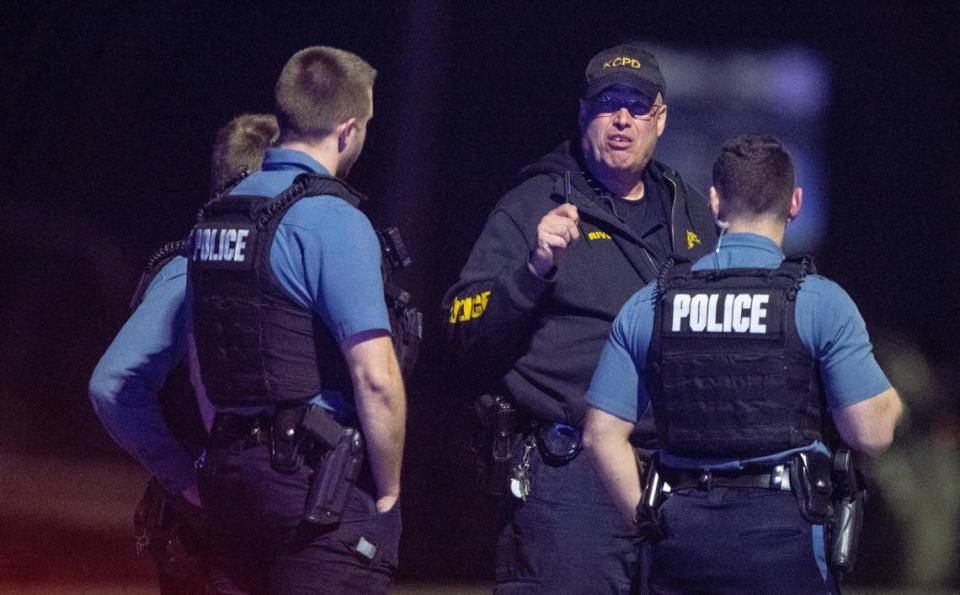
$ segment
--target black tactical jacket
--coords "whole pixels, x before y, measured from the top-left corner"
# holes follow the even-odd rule
[[[458,280],[443,299],[448,314],[447,330],[458,352],[467,358],[465,365],[495,370],[496,381],[527,415],[543,420],[580,423],[586,408],[584,397],[614,317],[631,295],[656,277],[660,262],[655,261],[643,238],[637,237],[616,214],[612,202],[601,198],[586,182],[568,141],[521,173],[526,179],[499,201],[489,218]],[[672,202],[670,219],[672,250],[694,261],[715,247],[718,233],[705,197],[684,183],[673,170],[653,160],[647,166],[652,179],[665,189]],[[527,261],[536,244],[536,228],[543,215],[565,202],[564,173],[569,171],[571,182],[569,201],[579,209],[583,238],[564,255],[552,280],[542,280],[528,270]]]

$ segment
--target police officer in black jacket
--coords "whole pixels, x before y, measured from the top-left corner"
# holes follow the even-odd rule
[[[586,68],[586,89],[579,108],[580,139],[565,143],[523,171],[524,181],[500,200],[488,220],[456,284],[447,292],[444,305],[449,311],[448,331],[460,353],[496,372],[496,389],[518,408],[517,442],[514,452],[497,551],[497,592],[506,593],[537,586],[544,592],[610,593],[628,590],[636,567],[636,536],[619,515],[585,458],[578,455],[585,393],[613,318],[627,299],[656,275],[660,263],[675,252],[694,259],[713,249],[718,234],[705,197],[683,182],[673,169],[652,159],[658,138],[666,130],[666,86],[655,57],[631,43],[608,49],[594,56]]]

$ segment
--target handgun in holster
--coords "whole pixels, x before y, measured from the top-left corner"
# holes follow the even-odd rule
[[[391,328],[392,340],[397,358],[402,374],[406,379],[411,374],[418,356],[423,330],[423,314],[411,304],[411,297],[409,293],[390,283],[385,283],[384,288]]]
[[[852,571],[857,555],[860,534],[862,527],[864,506],[867,496],[862,473],[855,467],[851,450],[841,449],[834,456],[832,470],[835,489],[834,496],[834,511],[830,536],[830,566],[839,579],[843,574]]]
[[[638,458],[638,470],[641,474],[641,499],[637,507],[634,520],[637,531],[642,537],[652,539],[659,539],[665,536],[665,532],[660,511],[660,507],[665,499],[665,482],[658,469],[658,457],[654,454],[645,460]]]
[[[423,313],[411,303],[411,294],[390,282],[391,272],[409,267],[413,262],[397,228],[389,227],[376,231],[381,247],[382,258],[381,262],[384,281],[384,290],[390,322],[393,343],[402,374],[406,379],[411,374],[416,361],[423,334]]]
[[[507,492],[509,485],[513,445],[517,427],[517,412],[513,404],[503,396],[484,394],[477,398],[476,411],[480,424],[480,433],[477,448],[478,460],[478,472],[481,485],[485,493],[495,496],[503,496]]]
[[[302,517],[304,521],[316,524],[333,524],[340,521],[348,499],[358,479],[363,461],[363,443],[361,435],[356,429],[341,425],[319,406],[311,405],[303,415],[302,427],[308,437],[323,449],[327,449],[318,459],[314,466]]]

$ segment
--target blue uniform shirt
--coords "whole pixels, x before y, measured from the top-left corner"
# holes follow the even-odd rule
[[[187,337],[185,298],[187,263],[185,257],[175,257],[158,272],[146,290],[142,302],[121,329],[95,368],[89,386],[89,394],[95,411],[107,430],[118,443],[161,482],[172,493],[179,493],[196,482],[191,454],[170,434],[163,418],[157,398],[170,370],[182,360],[186,351]]]
[[[186,259],[176,258],[164,268],[151,285],[142,304],[126,324],[99,363],[90,383],[90,394],[94,406],[111,435],[169,489],[177,492],[196,479],[191,465],[162,422],[155,396],[173,363],[185,353],[191,312],[186,294]],[[292,298],[321,317],[339,341],[360,332],[377,329],[390,330],[383,292],[379,242],[367,217],[339,197],[304,197],[285,212],[271,246],[270,265],[281,285]],[[300,173],[328,174],[324,167],[304,153],[287,149],[268,149],[262,170],[243,180],[231,193],[273,196],[285,189]],[[336,413],[341,419],[353,416],[353,399],[341,394],[324,392],[313,400]],[[135,404],[139,411],[127,411]]]
[[[800,340],[819,364],[829,409],[838,410],[877,395],[891,386],[875,360],[864,322],[851,298],[839,285],[819,275],[808,275],[796,297],[795,320]],[[630,422],[636,422],[648,404],[649,398],[643,378],[655,315],[653,296],[656,284],[649,284],[634,295],[624,306],[616,318],[602,353],[586,398],[593,407]],[[762,236],[747,233],[725,235],[717,252],[703,257],[693,264],[694,271],[713,268],[776,268],[785,257],[775,242]],[[666,451],[660,455],[666,465],[677,467],[735,468],[747,463],[774,463],[784,459],[791,451],[749,461],[688,459],[672,456]],[[815,443],[809,448],[824,448],[821,444]]]

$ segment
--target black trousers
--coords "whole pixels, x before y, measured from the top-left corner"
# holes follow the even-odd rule
[[[496,594],[514,594],[557,593],[596,594],[629,593],[638,573],[639,538],[618,512],[586,456],[582,453],[566,464],[554,465],[542,459],[535,449],[531,458],[531,494],[525,503],[511,495],[504,497],[496,560]],[[514,460],[519,461],[520,453],[516,451]]]
[[[341,521],[334,525],[316,525],[299,522],[309,486],[310,469],[304,465],[294,474],[279,473],[271,467],[269,449],[264,445],[251,446],[238,440],[227,444],[217,443],[208,448],[200,478],[201,500],[213,523],[213,559],[206,588],[213,593],[260,593],[297,594],[386,593],[397,568],[401,522],[399,504],[385,514],[376,512],[372,490],[358,487],[353,490]]]
[[[819,525],[812,525],[801,517],[794,497],[790,492],[755,488],[719,488],[703,491],[694,488],[677,491],[664,502],[661,510],[666,536],[653,544],[650,583],[653,593],[828,593],[832,589],[826,569],[823,531]]]

